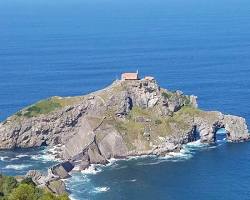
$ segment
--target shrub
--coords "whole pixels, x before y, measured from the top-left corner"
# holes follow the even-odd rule
[[[163,97],[168,99],[172,97],[172,94],[171,93],[163,92],[162,91],[162,95]]]
[[[22,184],[27,184],[33,186],[34,187],[37,185],[31,180],[33,179],[29,177],[24,179],[19,183]]]
[[[2,196],[6,196],[7,195],[17,186],[17,182],[15,178],[14,177],[6,176],[2,176],[1,174],[0,181],[0,194],[1,192]]]
[[[158,125],[162,124],[162,121],[160,119],[156,119],[155,122],[156,125]]]
[[[26,184],[20,184],[19,186],[12,191],[8,198],[8,200],[36,200],[39,198],[36,196],[35,189],[35,188],[30,185]]]
[[[18,183],[14,177],[4,176],[0,174],[0,200],[70,200],[67,194],[57,196],[51,193],[44,189],[37,188],[32,179],[28,178],[26,178],[19,183]]]
[[[38,200],[70,200],[68,196],[66,194],[58,196],[56,196],[51,193],[46,193]]]

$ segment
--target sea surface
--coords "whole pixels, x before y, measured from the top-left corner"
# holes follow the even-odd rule
[[[24,107],[41,99],[56,95],[61,96],[81,95],[103,88],[119,77],[122,72],[139,70],[141,76],[153,75],[161,86],[173,90],[179,89],[188,94],[193,94],[199,96],[199,107],[205,110],[218,110],[225,113],[244,116],[250,124],[250,0],[105,0],[1,0],[0,5],[0,121]],[[105,167],[97,166],[80,173],[73,174],[66,182],[72,198],[79,200],[85,199],[116,200],[138,199],[177,200],[250,200],[250,143],[227,144],[222,133],[214,146],[201,145],[199,141],[186,145],[181,152],[160,159],[155,157],[133,158],[129,160],[112,160],[111,164]],[[18,150],[14,151],[0,151],[0,172],[9,175],[25,174],[28,169],[39,169],[44,170],[56,162],[46,149]]]

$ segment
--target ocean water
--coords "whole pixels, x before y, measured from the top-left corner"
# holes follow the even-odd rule
[[[16,175],[25,175],[29,170],[33,170],[37,169],[42,171],[42,172],[46,173],[48,168],[53,165],[54,165],[59,162],[53,155],[53,151],[51,151],[47,148],[42,147],[40,148],[16,149],[15,151],[11,150],[0,151],[0,173],[3,174],[15,176]]]
[[[243,116],[250,122],[250,109],[249,105],[250,91],[250,1],[246,0],[119,0],[35,0],[0,0],[0,121],[24,107],[41,99],[56,95],[63,96],[80,95],[103,88],[119,77],[121,72],[139,70],[141,75],[154,75],[161,86],[173,90],[179,89],[188,94],[198,95],[200,108],[207,110],[219,110],[225,113]],[[242,200],[250,199],[250,154],[250,143],[228,144],[221,136],[216,146],[203,146],[198,143],[190,144],[179,154],[160,159],[154,157],[115,161],[107,167],[97,166],[97,171],[90,169],[82,173],[74,174],[67,182],[72,198],[77,199],[162,199],[173,200],[194,199],[209,200],[213,199]],[[30,149],[32,150],[0,151],[0,169],[2,173],[13,175],[23,174],[29,169],[38,168],[44,170],[53,163],[44,149]]]

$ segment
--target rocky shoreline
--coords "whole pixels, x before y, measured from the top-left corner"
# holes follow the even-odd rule
[[[13,149],[19,147],[23,148],[45,146],[57,146],[55,155],[63,161],[61,163],[50,168],[46,176],[36,171],[32,171],[28,172],[27,176],[31,177],[36,184],[49,188],[52,192],[60,194],[65,188],[65,184],[60,180],[69,177],[69,173],[74,169],[83,170],[87,168],[92,164],[107,164],[109,159],[114,158],[127,158],[131,156],[154,155],[159,156],[163,156],[170,152],[181,151],[182,145],[199,139],[203,143],[214,143],[216,140],[216,132],[223,127],[227,132],[227,140],[232,142],[245,141],[250,138],[245,119],[241,117],[230,115],[225,115],[218,111],[211,112],[198,110],[197,97],[185,95],[180,91],[170,91],[159,86],[152,77],[139,80],[118,80],[105,89],[84,96],[72,97],[54,97],[41,101],[22,110],[10,117],[0,124],[0,149]]]

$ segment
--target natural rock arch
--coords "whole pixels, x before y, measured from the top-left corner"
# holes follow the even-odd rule
[[[213,130],[214,138],[214,142],[216,142],[218,137],[218,131],[222,129],[224,129],[224,134],[225,132],[226,139],[230,138],[230,134],[229,130],[227,130],[225,125],[223,124],[215,124],[213,128],[214,132]]]
[[[218,112],[210,112],[211,115],[204,119],[199,118],[195,118],[194,120],[196,129],[195,131],[199,133],[201,142],[206,143],[214,143],[216,140],[216,134],[219,129],[224,128],[226,132],[226,137],[228,141],[238,141],[247,140],[249,137],[249,135],[245,119],[240,117],[229,115],[223,115],[222,113]]]

